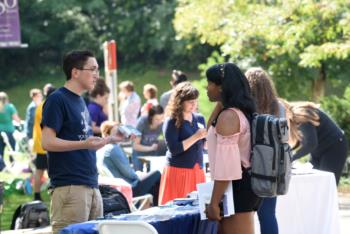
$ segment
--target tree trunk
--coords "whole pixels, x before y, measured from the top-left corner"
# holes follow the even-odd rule
[[[318,79],[316,79],[312,81],[312,98],[314,102],[319,103],[322,97],[323,97],[325,93],[326,75],[326,71],[325,66],[322,62]]]

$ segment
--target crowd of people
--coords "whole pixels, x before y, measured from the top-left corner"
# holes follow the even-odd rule
[[[102,199],[98,187],[98,161],[111,172],[112,176],[123,179],[132,186],[133,196],[153,194],[153,205],[162,205],[176,198],[183,198],[196,189],[196,184],[206,182],[206,176],[203,167],[203,153],[208,151],[210,174],[214,184],[211,200],[205,211],[208,219],[219,221],[219,233],[254,233],[254,221],[253,214],[257,210],[262,234],[278,234],[278,225],[275,213],[277,197],[271,198],[260,198],[252,191],[250,181],[251,123],[254,113],[269,114],[288,119],[290,131],[289,143],[295,150],[292,159],[296,160],[309,154],[314,168],[334,172],[337,185],[347,156],[347,140],[343,132],[328,115],[313,102],[290,102],[279,97],[272,80],[263,68],[250,68],[245,73],[234,63],[215,64],[206,71],[208,100],[217,103],[207,121],[198,111],[198,100],[199,92],[187,78],[186,74],[177,70],[172,71],[170,83],[171,89],[161,95],[158,102],[158,88],[152,84],[146,84],[143,88],[143,95],[146,101],[143,106],[132,81],[124,81],[119,84],[120,123],[108,120],[108,101],[110,90],[105,81],[99,77],[99,66],[93,53],[86,51],[72,51],[63,58],[63,69],[66,79],[64,86],[56,89],[50,84],[45,85],[42,93],[40,89],[32,89],[30,93],[31,101],[26,111],[25,130],[27,138],[32,140],[32,150],[36,157],[35,161],[34,200],[41,200],[40,194],[41,178],[47,168],[51,187],[51,221],[54,234],[69,224],[95,219],[102,216]],[[13,121],[20,122],[15,106],[10,103],[6,93],[0,92],[0,149],[0,157],[4,155],[5,140],[9,140],[11,147],[15,148]],[[145,172],[139,157],[147,155],[159,156],[165,154],[167,162],[162,171]],[[229,217],[221,217],[219,204],[229,183],[232,183],[235,214]],[[130,125],[141,133],[127,138],[119,131],[119,125]],[[131,161],[126,155],[121,144],[124,141],[132,141]]]

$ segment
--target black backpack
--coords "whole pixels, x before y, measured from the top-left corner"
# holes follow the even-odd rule
[[[22,204],[18,207],[15,212],[12,219],[11,228],[13,230],[29,228],[44,227],[49,225],[50,224],[49,217],[49,213],[46,205],[41,201],[33,201]]]
[[[117,215],[129,213],[131,212],[128,202],[124,195],[116,189],[112,188],[111,186],[105,185],[100,185],[99,188],[102,197],[103,203],[103,209],[104,215],[105,217],[109,215]]]

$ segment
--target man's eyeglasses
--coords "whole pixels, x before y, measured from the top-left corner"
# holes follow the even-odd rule
[[[76,68],[79,70],[86,70],[91,71],[93,74],[98,75],[99,75],[99,69],[97,68]]]

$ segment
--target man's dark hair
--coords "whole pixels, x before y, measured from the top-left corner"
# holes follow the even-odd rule
[[[66,79],[69,80],[71,79],[71,73],[73,68],[82,69],[89,57],[95,57],[93,53],[89,51],[85,50],[82,51],[73,51],[69,52],[64,56],[63,61],[63,70],[66,76]]]
[[[47,93],[46,97],[47,97],[53,93],[56,89],[54,86],[52,86],[47,89]]]
[[[188,79],[187,80],[187,75],[181,71],[177,70],[173,70],[173,79],[172,77],[173,85],[175,86],[180,83],[183,82],[187,81]]]

